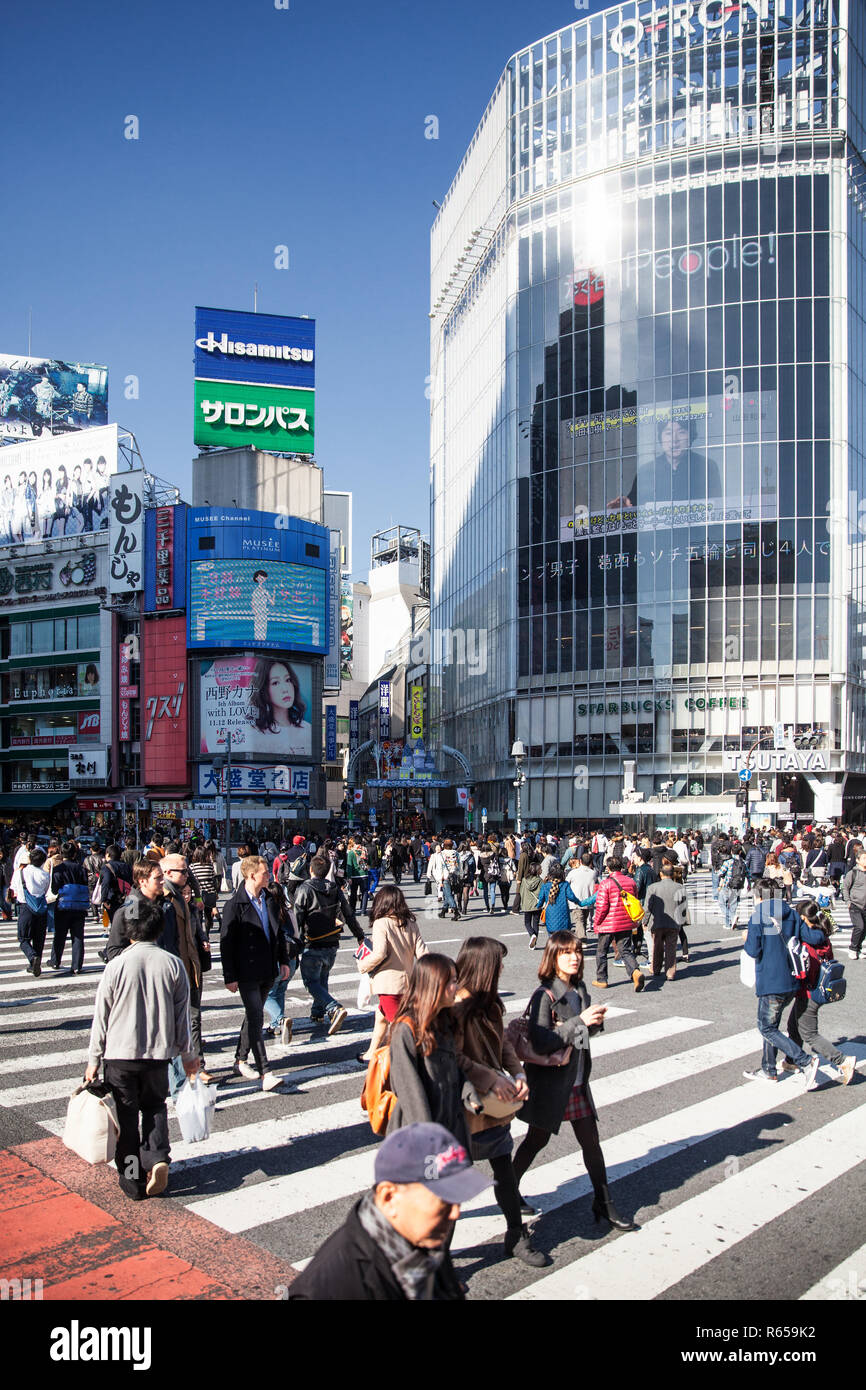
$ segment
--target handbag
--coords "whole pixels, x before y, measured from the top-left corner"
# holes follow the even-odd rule
[[[49,879],[49,884],[45,894],[45,898],[48,905],[56,904],[59,894],[53,891],[53,868],[52,868]]]
[[[572,1044],[565,1044],[550,1054],[538,1053],[530,1042],[529,1019],[530,1001],[521,1017],[510,1022],[505,1031],[505,1036],[511,1044],[520,1060],[535,1065],[549,1067],[565,1066],[570,1061],[573,1049]],[[545,991],[553,1003],[553,997],[549,990]]]
[[[104,1083],[86,1082],[76,1088],[68,1104],[63,1136],[63,1144],[89,1164],[109,1162],[114,1158],[117,1140],[120,1130],[114,1097]]]
[[[378,997],[373,988],[369,973],[362,973],[360,977],[357,998],[357,1009],[365,1011],[374,1010],[378,1004]]]
[[[503,1121],[513,1118],[525,1103],[521,1100],[505,1101],[498,1098],[492,1090],[481,1094],[470,1080],[466,1080],[463,1085],[462,1098],[465,1109],[473,1115],[482,1114]],[[498,1074],[509,1082],[513,1079],[505,1072],[497,1069]]]
[[[432,893],[432,882],[429,878],[425,880],[424,891],[424,895],[429,897]]]

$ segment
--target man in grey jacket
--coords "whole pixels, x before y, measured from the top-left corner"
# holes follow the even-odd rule
[[[182,961],[156,944],[165,924],[160,906],[143,899],[135,918],[128,923],[130,946],[109,962],[101,978],[96,997],[85,1080],[95,1081],[104,1062],[105,1081],[115,1099],[120,1130],[115,1159],[121,1190],[133,1200],[160,1195],[167,1187],[170,1155],[166,1101],[168,1090],[168,1062],[180,1054],[187,1075],[194,1076],[200,1061],[191,1048],[188,979]]]
[[[684,887],[673,879],[673,867],[668,860],[662,859],[659,881],[648,886],[644,903],[645,909],[644,923],[649,926],[652,933],[652,971],[654,976],[660,976],[664,971],[669,981],[675,978],[677,940],[681,929],[690,924],[686,892]]]

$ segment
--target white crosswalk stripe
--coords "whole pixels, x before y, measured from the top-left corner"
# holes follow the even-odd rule
[[[866,1161],[865,1043],[844,1042],[841,1050],[859,1061],[853,1087],[841,1088],[826,1065],[819,1073],[820,1090],[807,1095],[798,1075],[772,1086],[742,1079],[743,1065],[755,1066],[761,1054],[752,999],[740,992],[734,1009],[721,1018],[684,992],[669,993],[680,1012],[647,1017],[627,987],[625,1005],[608,1005],[605,1032],[593,1041],[592,1093],[600,1115],[604,1156],[617,1204],[636,1214],[640,1230],[620,1236],[595,1227],[601,1241],[582,1237],[593,1189],[568,1128],[525,1174],[520,1190],[540,1210],[538,1243],[545,1249],[545,1232],[558,1231],[553,1267],[542,1272],[508,1261],[505,1293],[500,1255],[505,1222],[489,1190],[465,1206],[451,1246],[456,1260],[482,1261],[479,1282],[499,1272],[498,1296],[524,1301],[622,1298],[622,1289],[639,1287],[641,1299],[662,1296],[785,1216]],[[285,1081],[280,1092],[263,1093],[258,1082],[234,1079],[219,1085],[214,1131],[204,1143],[186,1144],[169,1105],[174,1200],[230,1233],[241,1233],[280,1253],[290,1231],[294,1265],[303,1268],[357,1196],[369,1187],[377,1144],[358,1101],[364,1075],[353,1054],[368,1042],[373,1016],[355,1008],[358,977],[350,944],[342,946],[330,984],[349,1015],[342,1031],[332,1037],[308,1020],[310,1000],[298,974],[287,987],[286,1010],[295,1020],[291,1046],[268,1040],[270,1065]],[[12,923],[0,926],[0,1109],[20,1111],[46,1133],[62,1136],[66,1101],[83,1073],[94,998],[103,969],[94,958],[106,939],[98,928],[87,931],[85,974],[79,978],[46,970],[38,980],[26,974]],[[213,938],[214,970],[204,979],[203,1016],[208,1069],[220,1079],[230,1070],[243,1008],[222,984],[217,938]],[[806,1269],[790,1296],[808,1301],[866,1298],[862,1234],[852,1222],[849,1251],[844,1240],[835,1250],[832,1270],[809,1289]],[[733,975],[743,936],[726,930],[708,895],[708,874],[689,887],[707,926],[692,954]],[[839,903],[834,948],[846,964],[850,927],[846,909]],[[509,920],[481,919],[478,927],[505,938],[522,938]],[[528,997],[517,990],[503,996],[509,1018],[524,1010]],[[728,1134],[737,1161],[731,1174],[720,1158]],[[461,939],[429,936],[428,945],[448,952]],[[651,1191],[650,1210],[628,1201],[631,1191]],[[858,966],[849,974],[849,997],[860,990]],[[527,1129],[518,1119],[512,1127],[516,1146]],[[772,1132],[772,1152],[754,1136]]]

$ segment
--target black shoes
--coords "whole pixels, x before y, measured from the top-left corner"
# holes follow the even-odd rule
[[[620,1216],[614,1205],[607,1186],[602,1186],[597,1190],[592,1208],[596,1224],[600,1222],[603,1215],[613,1228],[623,1231],[633,1231],[639,1229],[634,1223]]]
[[[520,1211],[523,1216],[535,1216],[539,1214],[539,1209],[532,1207],[522,1196],[520,1199]]]
[[[527,1265],[536,1268],[546,1267],[552,1263],[551,1258],[534,1247],[530,1237],[523,1227],[507,1229],[504,1242],[505,1257],[515,1257]]]

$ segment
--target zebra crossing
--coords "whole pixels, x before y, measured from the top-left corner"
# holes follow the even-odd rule
[[[555,1259],[544,1272],[502,1259],[503,1220],[489,1190],[464,1207],[451,1248],[474,1299],[541,1301],[680,1297],[709,1279],[748,1296],[743,1274],[762,1246],[804,1207],[842,1185],[854,1197],[845,1223],[834,1223],[820,1261],[830,1272],[816,1283],[814,1263],[787,1262],[771,1297],[807,1301],[866,1298],[866,1031],[861,1027],[866,968],[850,964],[848,999],[822,1013],[822,1030],[832,1038],[848,1032],[841,1050],[858,1058],[854,1084],[842,1088],[823,1066],[818,1090],[807,1094],[798,1074],[771,1086],[744,1081],[741,1071],[761,1055],[753,998],[736,980],[740,936],[722,926],[701,877],[691,885],[693,972],[662,996],[610,989],[605,1032],[594,1040],[592,1085],[607,1168],[618,1206],[634,1215],[640,1230],[622,1235],[593,1225],[590,1209],[592,1190],[568,1125],[554,1138],[525,1176],[521,1190],[536,1208],[535,1241]],[[332,1037],[309,1022],[309,999],[298,976],[288,984],[286,1010],[294,1019],[294,1039],[288,1048],[269,1040],[271,1066],[285,1078],[282,1091],[267,1093],[240,1078],[220,1085],[213,1132],[204,1143],[185,1144],[170,1105],[171,1199],[230,1234],[241,1235],[302,1269],[371,1182],[376,1143],[358,1101],[364,1072],[353,1056],[368,1040],[372,1016],[354,1008],[357,983],[351,944],[341,948],[331,990],[350,1013],[343,1031]],[[105,940],[96,925],[87,927],[84,975],[26,975],[13,924],[2,924],[0,939],[0,1113],[20,1117],[36,1132],[62,1135],[67,1099],[83,1073],[93,1001],[101,972],[94,956]],[[221,1079],[231,1066],[243,1009],[223,987],[214,939],[215,968],[203,979],[203,1030],[208,1070]],[[500,935],[511,946],[502,985],[511,1017],[526,1007],[538,962],[514,944],[516,918],[478,916],[470,931]],[[447,923],[425,919],[422,929],[431,948],[454,954],[459,938],[436,935]],[[850,928],[840,903],[833,949],[845,960]],[[513,1122],[516,1145],[526,1126]]]

